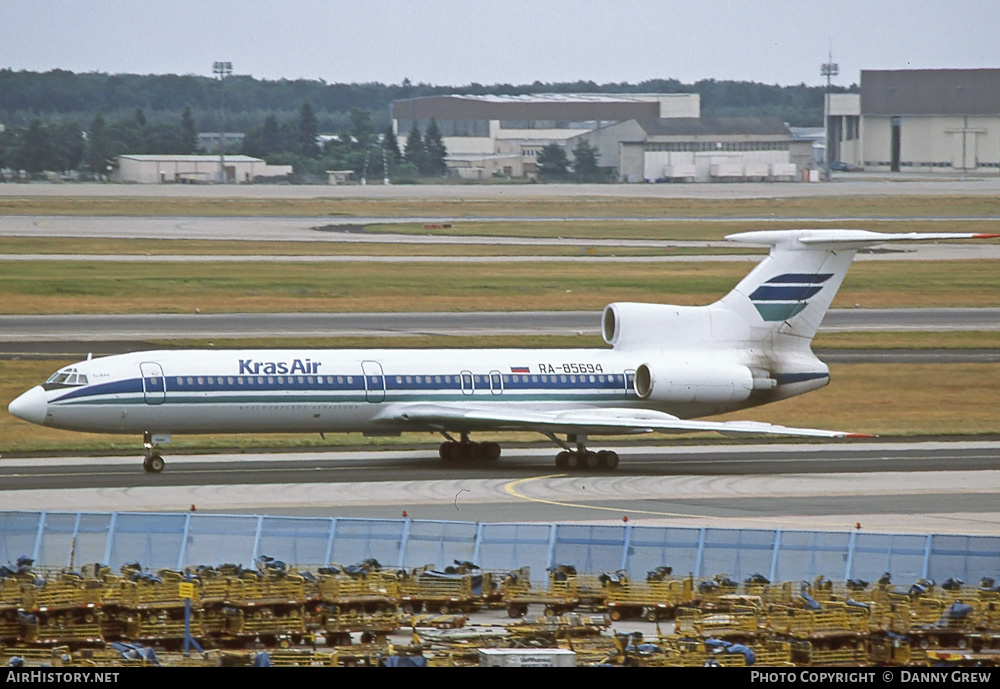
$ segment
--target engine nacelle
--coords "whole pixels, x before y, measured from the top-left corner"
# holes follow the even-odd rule
[[[640,303],[618,302],[606,306],[602,315],[602,335],[605,342],[616,348],[653,345],[672,346],[695,344],[702,346],[713,341],[711,322],[712,316],[712,307],[697,307]]]
[[[686,403],[721,403],[742,401],[748,398],[755,386],[754,375],[748,367],[736,364],[710,364],[700,362],[688,364],[643,364],[636,368],[634,383],[635,391],[640,398],[661,402]]]

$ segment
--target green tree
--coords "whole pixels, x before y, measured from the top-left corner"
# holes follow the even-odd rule
[[[52,162],[52,153],[48,130],[39,119],[34,119],[24,134],[23,145],[24,168],[30,174],[37,174],[43,171],[53,169]]]
[[[350,118],[352,123],[352,127],[350,133],[360,147],[364,148],[375,142],[375,128],[370,111],[358,108],[352,108],[350,112]]]
[[[426,157],[426,153],[422,137],[415,121],[407,137],[404,154],[406,162],[414,166],[418,172],[422,173],[426,165],[425,161]]]
[[[315,112],[310,102],[306,99],[300,108],[299,119],[299,129],[298,136],[299,152],[304,156],[311,158],[317,157],[319,153],[319,149],[317,145],[318,126]]]
[[[280,150],[281,141],[280,140],[280,132],[277,119],[272,113],[265,120],[262,128],[261,137],[261,142],[264,153],[270,153]]]
[[[382,146],[387,150],[390,164],[401,161],[402,157],[400,152],[398,140],[393,130],[392,126],[387,127],[383,136]]]
[[[568,158],[565,149],[557,143],[550,143],[542,148],[537,157],[538,172],[540,177],[562,178],[567,175],[569,164]]]
[[[432,118],[425,133],[424,140],[425,162],[425,174],[433,176],[442,176],[447,172],[446,159],[447,151],[439,128],[434,118]]]
[[[198,146],[197,130],[190,106],[186,105],[183,111],[181,119],[181,126],[183,142],[183,148],[182,153],[192,153],[197,150]]]
[[[82,131],[76,122],[62,121],[48,127],[51,146],[52,161],[57,169],[66,171],[79,169],[83,159],[85,142]]]
[[[577,145],[573,150],[573,171],[575,177],[583,179],[592,179],[597,176],[599,171],[598,164],[599,155],[598,150],[595,146],[591,146],[586,140],[580,139]]]
[[[109,163],[110,151],[110,142],[106,122],[103,116],[99,112],[94,118],[89,128],[85,158],[87,166],[93,173],[99,176],[104,176],[107,172],[106,167]]]

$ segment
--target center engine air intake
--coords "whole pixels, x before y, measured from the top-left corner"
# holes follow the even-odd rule
[[[748,367],[734,364],[711,365],[701,364],[664,365],[642,364],[636,370],[634,381],[635,392],[642,399],[664,402],[685,403],[719,403],[741,401],[747,399],[754,387],[753,373]]]

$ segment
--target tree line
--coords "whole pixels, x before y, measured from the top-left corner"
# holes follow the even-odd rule
[[[357,177],[388,178],[397,183],[444,175],[447,152],[439,129],[433,119],[424,133],[413,127],[402,152],[391,126],[378,133],[371,112],[358,108],[351,109],[348,127],[333,136],[321,137],[315,109],[309,101],[304,101],[296,117],[279,119],[275,114],[267,115],[261,124],[247,129],[240,147],[226,146],[225,153],[241,153],[262,158],[269,163],[291,165],[299,180],[315,181],[324,178],[327,170],[352,170]],[[0,133],[0,170],[24,171],[29,178],[48,172],[82,172],[84,176],[101,179],[112,174],[117,157],[124,154],[191,154],[199,152],[198,132],[191,110],[187,105],[177,122],[150,122],[141,108],[126,117],[110,120],[98,112],[85,129],[69,119],[46,123],[36,117],[28,126],[8,128]]]
[[[242,149],[226,151],[261,157],[273,164],[291,164],[300,176],[323,176],[328,169],[353,170],[358,176],[410,178],[443,174],[445,150],[435,122],[424,132],[410,131],[403,152],[391,131],[389,105],[396,100],[459,92],[474,95],[520,95],[536,93],[700,93],[703,116],[776,116],[794,126],[822,125],[824,88],[820,86],[783,86],[744,82],[704,80],[687,85],[672,79],[647,80],[636,84],[583,81],[555,83],[437,86],[404,80],[401,84],[328,84],[321,80],[260,80],[234,74],[223,82],[206,76],[186,75],[77,74],[60,69],[42,73],[2,69],[0,77],[0,168],[29,172],[82,170],[96,176],[106,174],[115,157],[123,153],[187,154],[197,151],[197,131],[238,131],[246,134]],[[552,149],[539,162],[543,176],[557,177],[569,174],[569,165]],[[588,152],[572,166],[575,177],[600,175],[589,169]],[[317,139],[319,132],[336,133],[321,144]]]

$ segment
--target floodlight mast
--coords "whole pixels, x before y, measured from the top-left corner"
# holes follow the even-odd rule
[[[224,77],[232,75],[232,62],[228,61],[215,61],[213,64],[213,73],[219,77],[220,83],[220,116],[219,149],[220,162],[219,179],[220,183],[226,183],[225,162],[224,154],[225,138],[224,99]]]
[[[824,101],[824,138],[825,142],[824,163],[824,176],[826,180],[829,180],[831,172],[830,147],[830,122],[829,124],[830,112],[829,101],[831,82],[831,78],[839,74],[839,64],[832,62],[832,46],[828,54],[828,62],[821,64],[820,74],[826,77],[826,89]]]

